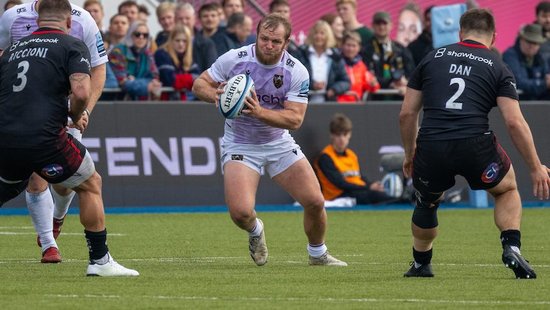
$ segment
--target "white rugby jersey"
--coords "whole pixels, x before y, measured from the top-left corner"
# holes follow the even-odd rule
[[[281,59],[277,64],[268,66],[259,63],[256,57],[255,43],[241,48],[231,50],[219,57],[216,61],[208,70],[209,75],[216,81],[223,82],[238,74],[249,74],[255,84],[255,88],[260,104],[264,108],[275,110],[284,109],[284,102],[287,101],[308,104],[309,76],[307,69],[295,58],[285,51]],[[243,114],[238,119],[226,119],[224,141],[245,144],[264,144],[289,135],[287,130],[271,126],[257,119]]]
[[[28,36],[38,28],[37,21],[38,13],[35,9],[36,0],[32,2],[15,6],[4,12],[0,19],[0,49],[4,50],[9,47],[12,43],[19,40],[24,37]],[[91,66],[94,67],[106,63],[108,59],[107,55],[100,32],[94,20],[88,12],[82,8],[71,3],[72,9],[72,21],[70,35],[84,41],[91,55]]]

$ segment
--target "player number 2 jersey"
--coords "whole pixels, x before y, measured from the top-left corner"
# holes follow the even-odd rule
[[[499,55],[477,42],[468,40],[434,50],[423,59],[411,76],[408,87],[422,91],[423,117],[417,140],[447,140],[460,139],[478,136],[489,131],[488,114],[495,105],[497,97],[508,97],[518,100],[515,80],[513,75],[500,59]]]

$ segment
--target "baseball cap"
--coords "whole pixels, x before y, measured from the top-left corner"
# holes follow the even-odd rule
[[[377,11],[373,16],[372,22],[374,23],[382,21],[389,23],[391,22],[391,18],[389,13],[384,11]]]

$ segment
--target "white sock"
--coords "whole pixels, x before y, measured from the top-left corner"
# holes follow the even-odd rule
[[[315,258],[318,258],[322,256],[328,250],[326,245],[324,244],[326,243],[323,243],[319,245],[314,245],[308,244],[307,249],[309,255]]]
[[[69,195],[65,196],[63,196],[59,195],[54,188],[51,192],[54,199],[55,206],[54,208],[53,215],[55,219],[63,219],[67,213],[70,206],[71,202],[74,197],[76,193],[73,190]]]
[[[263,225],[261,221],[259,221],[256,217],[256,223],[254,228],[249,232],[249,236],[253,237],[257,237],[261,235],[261,233],[263,230]]]
[[[27,205],[35,230],[39,236],[42,246],[42,251],[44,251],[50,247],[58,247],[53,236],[53,213],[54,203],[49,188],[46,189],[46,190],[40,193],[34,194],[25,191]]]

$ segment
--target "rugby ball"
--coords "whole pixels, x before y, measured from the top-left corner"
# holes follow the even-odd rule
[[[233,119],[239,117],[245,105],[245,98],[252,95],[250,93],[254,86],[254,82],[248,74],[239,74],[231,78],[230,78],[224,88],[224,92],[219,95],[219,100],[218,104],[221,114],[228,119]]]
[[[403,187],[403,180],[402,180],[400,175],[396,173],[392,172],[387,174],[382,178],[381,182],[383,186],[385,193],[389,196],[396,198],[398,198],[402,196],[404,188]]]

